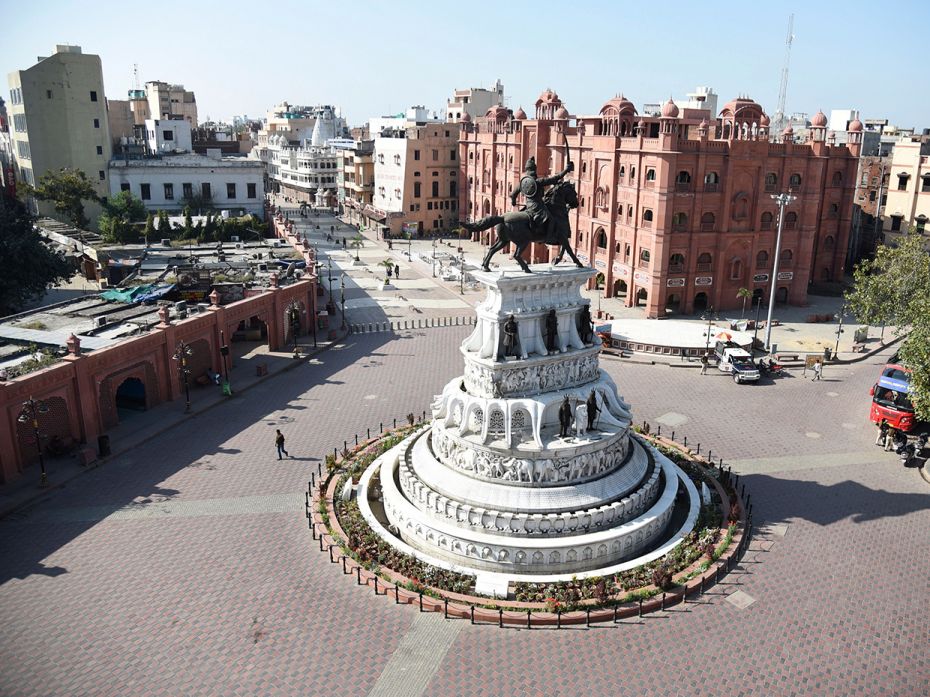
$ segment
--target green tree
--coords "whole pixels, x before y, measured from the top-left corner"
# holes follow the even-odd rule
[[[51,285],[71,277],[74,269],[65,258],[48,247],[34,228],[35,219],[28,211],[24,203],[0,191],[0,259],[8,260],[0,277],[0,316],[14,313],[26,302],[42,293]]]
[[[355,251],[355,260],[360,262],[359,255],[359,250],[364,244],[364,238],[361,234],[357,234],[350,240],[349,244]]]
[[[159,235],[163,238],[167,238],[171,236],[171,229],[167,214],[165,210],[158,210],[158,224],[157,228]]]
[[[188,238],[194,235],[194,228],[191,213],[190,207],[184,207],[184,236]]]
[[[897,240],[896,246],[880,246],[874,259],[861,262],[854,271],[854,288],[845,297],[858,321],[871,325],[882,324],[894,325],[896,335],[907,334],[899,352],[901,359],[911,370],[911,397],[918,419],[930,420],[930,257],[924,249],[924,238],[919,234],[909,231]]]
[[[84,201],[100,202],[93,184],[83,171],[64,168],[58,171],[48,171],[40,177],[37,187],[26,186],[26,192],[39,200],[53,202],[57,213],[64,216],[75,228],[86,229],[89,223],[84,211]]]
[[[146,221],[144,229],[144,234],[147,245],[149,240],[155,237],[156,230],[154,223],[154,216],[150,211],[146,217]]]
[[[138,229],[134,224],[140,222],[146,218],[146,210],[142,201],[128,191],[122,191],[108,200],[98,221],[98,225],[103,236],[108,242],[124,243],[135,241],[138,237]]]
[[[741,319],[745,316],[745,309],[747,300],[752,298],[752,292],[748,288],[742,287],[738,289],[736,296],[737,298],[742,300],[741,315]]]
[[[381,266],[385,267],[386,271],[386,278],[385,283],[390,283],[391,276],[394,266],[394,261],[391,259],[386,259],[379,263]]]
[[[196,215],[202,215],[209,210],[213,208],[213,202],[212,195],[204,195],[202,191],[193,190],[191,196],[182,199],[182,204]]]

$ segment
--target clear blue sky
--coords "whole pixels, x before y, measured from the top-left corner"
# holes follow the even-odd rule
[[[140,79],[182,83],[196,93],[201,120],[245,113],[257,118],[279,101],[339,104],[352,125],[417,104],[440,110],[455,87],[489,86],[500,76],[511,107],[523,106],[530,114],[537,95],[548,86],[556,90],[573,114],[595,114],[602,103],[621,90],[638,105],[681,96],[700,84],[714,87],[722,103],[742,92],[751,95],[771,114],[775,111],[789,13],[796,15],[787,104],[788,112],[859,108],[865,118],[886,117],[899,126],[930,127],[930,84],[926,36],[930,21],[930,2],[923,0],[700,3],[668,0],[596,2],[589,0],[550,2],[442,0],[353,1],[201,2],[166,0],[154,4],[0,0],[0,69],[4,73],[32,66],[37,55],[48,55],[56,43],[74,43],[102,57],[107,97],[121,99],[132,86],[132,64],[139,65]]]

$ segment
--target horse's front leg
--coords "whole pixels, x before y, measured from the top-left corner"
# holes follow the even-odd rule
[[[570,257],[574,262],[576,266],[580,268],[584,268],[584,266],[577,257],[572,249],[570,245],[567,241],[563,240],[561,250],[558,258],[561,259],[563,253],[567,251]]]
[[[518,243],[513,257],[517,262],[525,273],[532,273],[531,269],[522,256],[529,244],[529,241],[523,241]]]

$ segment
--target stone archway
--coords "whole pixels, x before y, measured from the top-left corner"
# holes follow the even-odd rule
[[[783,286],[777,289],[776,296],[776,303],[787,304],[788,300],[788,288]]]
[[[130,415],[134,412],[146,411],[148,407],[146,396],[145,384],[140,378],[132,376],[125,379],[119,384],[114,392],[114,399],[117,412],[121,417],[124,415]]]
[[[648,302],[648,291],[644,288],[640,288],[636,294],[636,303],[635,303],[637,307],[645,307]]]
[[[100,383],[98,398],[102,426],[104,430],[117,426],[120,420],[117,407],[116,392],[123,383],[130,378],[135,378],[142,382],[147,409],[159,403],[158,385],[154,366],[147,361],[135,364],[106,376]],[[173,370],[175,366],[170,366]]]
[[[620,279],[614,282],[614,297],[626,297],[628,293],[628,286],[625,280]]]
[[[702,313],[707,309],[708,305],[708,297],[706,292],[701,291],[695,295],[693,305],[693,309],[695,313]]]
[[[680,311],[681,305],[681,296],[677,293],[672,293],[667,296],[665,310],[668,313],[676,313]]]

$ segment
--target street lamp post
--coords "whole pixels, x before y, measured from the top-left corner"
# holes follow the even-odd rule
[[[191,409],[189,386],[189,378],[190,370],[187,364],[187,360],[193,353],[191,346],[180,339],[172,359],[178,361],[178,369],[184,385],[186,402],[185,413],[190,413]]]
[[[436,276],[435,264],[436,262],[436,249],[437,243],[435,237],[432,242],[432,277],[435,278]]]
[[[39,487],[43,488],[48,486],[48,481],[40,439],[39,431],[38,414],[43,414],[49,411],[48,405],[44,402],[30,397],[27,401],[23,402],[21,412],[17,420],[22,423],[26,424],[31,422],[40,466],[40,478]]]
[[[705,345],[705,356],[709,355],[709,344],[711,333],[711,329],[712,323],[718,318],[712,305],[701,318],[702,320],[707,319],[707,327],[705,333],[706,340]]]
[[[759,325],[759,319],[760,315],[762,298],[761,293],[757,299],[757,304],[755,320],[754,328],[753,345],[753,350],[756,344]]]
[[[340,297],[341,319],[341,327],[344,331],[346,329],[345,314],[345,274],[343,271],[340,277]]]
[[[223,393],[227,396],[231,395],[231,390],[229,382],[228,357],[229,353],[229,347],[225,340],[224,331],[220,329],[220,343],[221,341],[220,352],[223,360],[224,376]]]
[[[464,296],[464,284],[465,268],[464,249],[460,253],[459,261],[460,261],[459,267],[460,273],[460,293]]]
[[[836,340],[835,347],[833,352],[834,360],[838,352],[840,337],[843,332],[843,328],[844,316],[847,309],[845,304],[844,304],[838,316],[838,326],[836,332]]]
[[[779,262],[781,239],[784,221],[785,207],[798,197],[782,192],[781,194],[772,194],[771,197],[775,201],[779,208],[779,214],[773,265],[769,303],[767,317],[765,339],[764,344],[766,352],[770,350],[771,346],[770,342],[772,321],[777,285],[778,266]]]
[[[301,307],[299,302],[295,299],[290,302],[285,308],[291,327],[294,349],[294,358],[299,358],[298,337],[300,326],[300,319]]]

